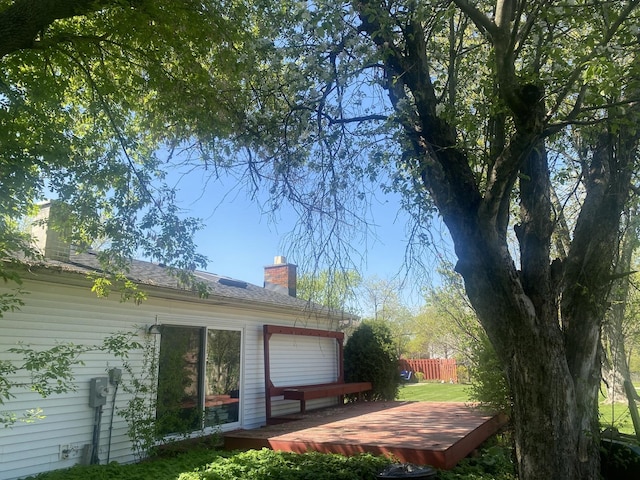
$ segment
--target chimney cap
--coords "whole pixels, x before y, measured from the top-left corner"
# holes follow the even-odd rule
[[[274,259],[274,265],[282,265],[287,264],[287,261],[285,256],[275,256]]]

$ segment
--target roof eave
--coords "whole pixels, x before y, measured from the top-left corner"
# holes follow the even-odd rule
[[[311,315],[324,317],[331,320],[350,321],[356,320],[360,317],[342,312],[334,312],[306,301],[304,306],[278,304],[251,299],[241,299],[212,294],[202,297],[193,291],[150,284],[151,283],[136,282],[144,292],[154,297],[169,300],[246,309],[252,308],[268,312]],[[85,287],[89,290],[93,284],[92,279],[88,276],[90,272],[86,274],[66,268],[62,265],[28,264],[21,264],[23,268],[20,272],[21,279],[41,282],[58,283],[70,286]]]

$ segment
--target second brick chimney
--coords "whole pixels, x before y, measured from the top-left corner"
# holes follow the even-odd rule
[[[289,264],[284,256],[275,256],[273,265],[265,266],[264,271],[264,288],[270,290],[286,294],[295,298],[297,294],[297,266],[293,264]]]

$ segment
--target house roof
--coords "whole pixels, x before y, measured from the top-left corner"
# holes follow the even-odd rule
[[[194,271],[195,280],[206,284],[208,292],[208,299],[238,304],[255,304],[342,317],[352,317],[345,312],[336,312],[308,301],[246,282],[213,273],[201,271]],[[132,260],[127,275],[129,279],[144,287],[155,287],[172,290],[179,295],[195,300],[199,296],[190,288],[186,287],[172,271],[171,269],[161,264],[138,260]],[[74,252],[73,247],[68,261],[45,259],[35,265],[31,263],[31,269],[38,266],[48,270],[55,270],[86,275],[103,273],[97,253],[92,251],[84,252]]]

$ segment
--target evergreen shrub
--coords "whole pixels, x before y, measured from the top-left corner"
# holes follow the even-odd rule
[[[344,349],[344,373],[346,382],[372,382],[373,390],[362,394],[366,400],[375,401],[389,401],[394,400],[398,397],[400,381],[400,376],[398,368],[398,357],[389,327],[384,322],[366,321],[359,325],[348,340]]]

